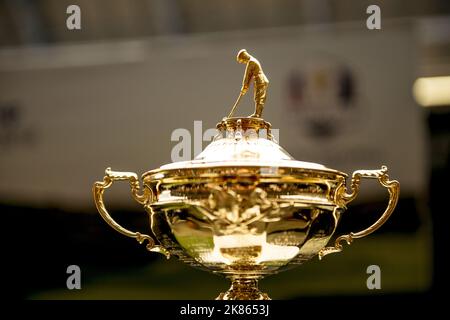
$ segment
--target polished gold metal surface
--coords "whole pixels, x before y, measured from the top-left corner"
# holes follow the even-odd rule
[[[399,195],[399,182],[389,179],[385,165],[379,170],[358,170],[353,173],[349,191],[346,186],[347,174],[319,164],[294,160],[274,139],[271,133],[271,124],[257,117],[226,117],[217,124],[218,133],[210,145],[192,161],[175,162],[142,174],[143,187],[141,189],[136,173],[111,171],[108,167],[103,181],[94,183],[93,193],[97,209],[108,224],[117,231],[142,243],[146,241],[147,250],[162,253],[167,257],[174,256],[192,266],[225,276],[233,283],[227,292],[219,294],[218,299],[269,299],[268,295],[259,291],[257,282],[264,277],[303,263],[317,255],[320,259],[327,254],[341,251],[343,239],[350,244],[354,239],[366,236],[378,229],[389,217],[395,208]],[[358,194],[361,178],[377,179],[383,187],[387,188],[390,196],[387,208],[372,226],[362,231],[337,237],[334,247],[326,247],[334,232],[346,207]],[[143,206],[149,216],[152,236],[130,231],[117,224],[106,210],[103,199],[103,192],[115,181],[129,181],[132,197]]]
[[[129,181],[132,196],[137,202],[145,207],[149,204],[150,197],[149,189],[144,189],[143,193],[139,195],[140,189],[139,182],[137,174],[130,172],[120,172],[112,171],[110,167],[105,170],[105,175],[102,182],[97,182],[94,184],[93,191],[94,199],[97,209],[102,217],[113,229],[126,236],[137,239],[136,240],[141,244],[147,240],[146,248],[150,251],[162,253],[168,258],[170,258],[170,253],[165,248],[155,244],[155,242],[151,236],[137,232],[133,232],[121,226],[117,223],[114,220],[109,214],[104,204],[103,196],[104,190],[109,188],[114,181]]]
[[[388,219],[394,210],[398,201],[399,195],[399,182],[395,180],[389,180],[388,171],[387,166],[382,166],[381,170],[358,170],[353,173],[351,185],[351,193],[342,195],[343,200],[347,203],[354,199],[359,191],[360,181],[362,177],[367,178],[377,179],[383,187],[387,188],[390,196],[387,208],[385,210],[379,219],[371,226],[357,233],[352,233],[340,236],[336,239],[334,247],[326,247],[320,250],[318,254],[319,259],[322,259],[326,255],[332,253],[341,252],[343,248],[340,242],[345,241],[349,244],[355,239],[364,237],[372,233],[382,226]]]
[[[260,63],[257,59],[248,53],[246,49],[241,49],[237,55],[237,59],[238,63],[246,64],[246,67],[240,93],[237,99],[228,116],[229,119],[233,114],[243,95],[245,95],[249,88],[252,81],[253,81],[254,90],[254,94],[255,110],[251,117],[261,118],[266,98],[269,81],[267,77],[264,73]]]

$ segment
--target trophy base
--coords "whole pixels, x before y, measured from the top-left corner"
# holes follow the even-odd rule
[[[265,293],[261,292],[258,288],[258,279],[245,279],[239,278],[237,279],[233,279],[230,289],[226,292],[220,293],[216,300],[271,300],[269,296]]]

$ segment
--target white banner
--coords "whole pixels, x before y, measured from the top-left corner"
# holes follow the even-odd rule
[[[417,46],[411,26],[384,24],[382,31],[372,31],[360,24],[354,28],[284,29],[255,32],[218,34],[122,43],[4,50],[0,52],[0,202],[13,202],[26,205],[65,206],[72,208],[87,209],[93,206],[91,188],[94,181],[102,179],[105,168],[142,173],[171,161],[172,148],[181,142],[170,139],[174,130],[184,128],[189,133],[176,139],[185,140],[187,151],[192,155],[208,143],[203,141],[203,133],[227,115],[239,92],[244,68],[234,60],[238,49],[245,48],[259,60],[270,80],[264,118],[279,130],[280,144],[298,160],[317,162],[348,173],[358,169],[376,169],[385,164],[390,168],[391,177],[401,181],[402,195],[418,195],[426,188],[426,141],[423,114],[410,95],[415,75]],[[113,205],[132,206],[128,185],[124,183],[106,199]],[[248,115],[253,112],[252,93],[248,92],[235,115]],[[386,190],[367,183],[370,192],[365,197],[379,196]],[[194,130],[194,120],[202,120],[201,129]]]

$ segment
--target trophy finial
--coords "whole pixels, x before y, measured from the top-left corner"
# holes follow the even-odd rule
[[[237,62],[242,64],[246,64],[246,68],[240,93],[231,111],[228,116],[229,119],[233,114],[243,95],[245,95],[252,81],[253,81],[254,85],[254,90],[255,112],[249,117],[261,118],[262,113],[264,108],[264,104],[266,100],[266,95],[269,81],[263,71],[260,63],[258,60],[248,53],[246,49],[240,49],[237,55]]]

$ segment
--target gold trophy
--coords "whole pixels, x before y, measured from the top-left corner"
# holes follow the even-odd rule
[[[395,208],[399,195],[399,182],[389,179],[387,167],[383,166],[377,170],[358,170],[353,173],[349,189],[346,185],[347,174],[319,164],[294,160],[273,138],[270,123],[261,118],[269,82],[263,72],[260,63],[245,50],[240,50],[238,56],[238,62],[247,64],[241,92],[229,115],[217,124],[218,133],[210,144],[192,161],[173,162],[142,174],[142,188],[136,173],[118,172],[107,168],[103,181],[94,183],[93,193],[96,206],[103,219],[115,230],[146,245],[147,250],[164,254],[168,258],[173,255],[192,266],[225,276],[231,281],[231,288],[216,298],[222,300],[251,300],[270,299],[268,295],[258,290],[258,281],[266,276],[303,263],[317,255],[320,260],[327,254],[343,251],[342,241],[349,244],[355,239],[369,235],[383,225]],[[377,179],[389,192],[389,201],[386,209],[372,226],[362,231],[338,236],[333,246],[326,247],[333,234],[346,207],[358,194],[361,178]],[[131,231],[116,223],[105,207],[102,193],[116,181],[129,181],[132,197],[143,206],[149,216],[151,235]],[[254,84],[255,113],[248,117],[231,117],[241,98],[247,91],[252,80]]]

